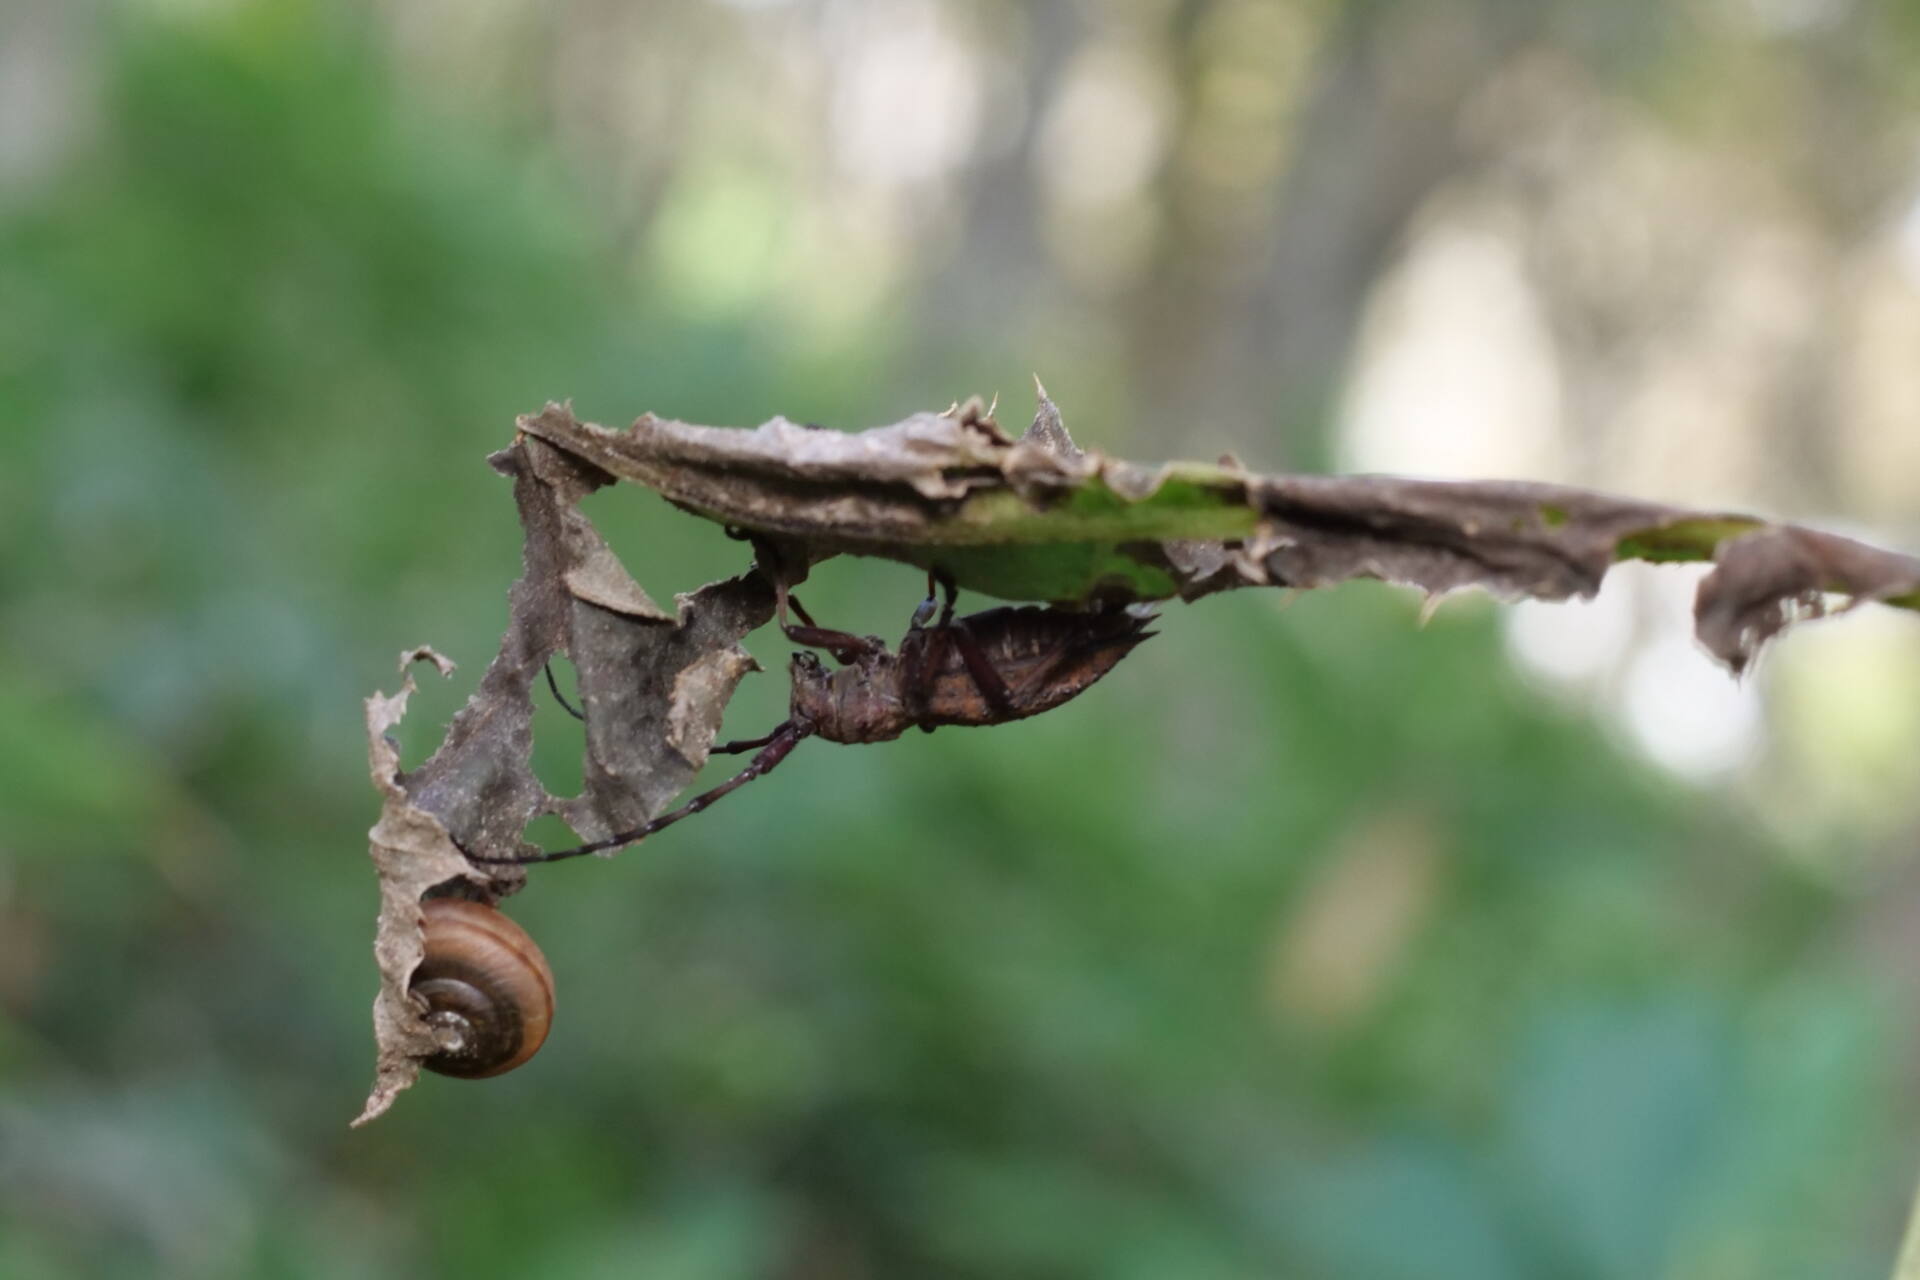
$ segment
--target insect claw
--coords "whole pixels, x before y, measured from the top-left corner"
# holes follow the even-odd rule
[[[918,605],[910,619],[910,629],[920,629],[931,619],[937,607],[936,598],[931,594]]]

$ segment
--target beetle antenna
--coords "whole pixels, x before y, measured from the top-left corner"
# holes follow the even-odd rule
[[[550,661],[544,664],[543,670],[552,695],[562,708],[576,719],[584,722],[585,716],[560,692]]]
[[[745,784],[771,771],[802,741],[813,733],[813,725],[807,721],[790,719],[769,735],[766,744],[738,774],[681,806],[637,828],[572,848],[532,855],[486,856],[465,854],[472,863],[492,865],[523,865],[552,862],[614,850],[638,842],[683,819],[698,813]]]

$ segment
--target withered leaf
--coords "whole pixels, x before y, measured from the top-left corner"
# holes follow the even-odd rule
[[[364,702],[371,777],[382,798],[382,813],[370,833],[370,848],[381,886],[381,904],[376,928],[375,957],[382,981],[373,1007],[377,1053],[375,1083],[355,1126],[377,1118],[418,1076],[420,1060],[436,1051],[436,1040],[408,995],[408,982],[423,957],[420,897],[434,885],[462,875],[467,865],[438,819],[416,806],[401,784],[398,749],[387,732],[400,722],[416,686],[409,667],[417,660],[433,661],[444,677],[453,674],[453,663],[425,646],[402,655],[403,683],[394,696],[374,695]]]
[[[437,1046],[407,988],[422,953],[421,897],[437,891],[493,903],[524,886],[524,870],[510,865],[472,863],[461,852],[493,857],[518,853],[529,821],[557,813],[588,840],[645,820],[692,779],[736,683],[754,664],[737,642],[773,614],[772,588],[755,572],[710,585],[677,600],[673,615],[659,609],[620,564],[575,504],[611,476],[536,439],[523,439],[490,460],[512,480],[525,538],[522,575],[510,591],[510,622],[497,655],[430,760],[406,773],[387,734],[415,688],[410,676],[392,699],[377,695],[366,703],[371,772],[384,809],[369,839],[383,894],[376,950],[382,981],[375,1006],[376,1081],[358,1124],[379,1115],[418,1076],[419,1062]],[[531,769],[533,690],[547,661],[558,652],[572,659],[587,714],[583,794],[565,799],[549,794]],[[425,648],[415,655],[452,666]]]
[[[581,422],[558,404],[521,420],[521,429],[617,477],[644,484],[689,510],[737,528],[801,542],[813,560],[840,553],[881,556],[945,572],[964,587],[1005,598],[1076,605],[1095,600],[1193,599],[1221,590],[1251,586],[1314,587],[1367,576],[1433,593],[1478,586],[1508,598],[1592,596],[1611,564],[1627,560],[1713,560],[1719,547],[1742,547],[1702,588],[1701,640],[1736,671],[1788,619],[1811,612],[1806,596],[1831,592],[1918,608],[1913,558],[1743,514],[1704,512],[1556,485],[1516,482],[1445,482],[1374,476],[1258,475],[1236,462],[1135,465],[1074,446],[1057,407],[1036,382],[1039,410],[1028,432],[1013,440],[974,402],[864,432],[842,433],[775,420],[753,430],[702,427],[647,415],[623,432]]]
[[[1716,568],[1698,586],[1695,605],[1697,632],[1705,646],[1736,672],[1744,670],[1765,642],[1797,619],[1824,615],[1828,594],[1847,597],[1846,608],[1868,601],[1900,602],[1911,608],[1920,603],[1920,561],[1829,533],[1786,525],[1758,529],[1720,544],[1715,553]]]
[[[1150,469],[1074,448],[1055,407],[1045,399],[1035,427],[1017,441],[1004,434],[976,399],[945,414],[922,413],[890,426],[854,434],[802,427],[779,417],[752,431],[702,427],[645,415],[624,432],[579,422],[564,405],[521,419],[521,430],[616,476],[655,489],[677,505],[732,527],[803,542],[814,560],[841,553],[887,557],[946,572],[963,587],[1006,598],[1043,600],[1156,599],[1182,594],[1185,584],[1171,572],[1157,544],[1170,539],[1226,539],[1251,534],[1259,523],[1243,470],[1214,464],[1176,463]]]
[[[366,701],[371,776],[383,802],[370,847],[381,882],[376,1082],[358,1124],[384,1112],[437,1045],[406,988],[421,955],[421,897],[448,892],[492,903],[523,887],[522,868],[467,860],[520,853],[529,821],[557,813],[587,842],[634,828],[661,813],[705,761],[727,700],[754,662],[738,642],[773,615],[773,570],[797,582],[811,564],[840,553],[885,557],[936,570],[984,594],[1067,605],[1188,598],[1249,586],[1318,587],[1363,577],[1410,585],[1435,596],[1468,586],[1547,600],[1594,594],[1610,565],[1624,559],[1717,561],[1698,591],[1695,617],[1702,642],[1737,672],[1790,621],[1822,612],[1829,594],[1920,609],[1920,561],[1851,540],[1737,514],[1706,513],[1547,484],[1253,474],[1234,460],[1142,466],[1077,448],[1038,380],[1039,412],[1025,435],[1010,438],[977,400],[861,433],[839,433],[776,419],[752,431],[703,427],[645,415],[624,432],[581,422],[559,404],[520,420],[520,437],[489,461],[512,480],[525,542],[501,648],[431,759],[406,773],[388,736],[415,685]],[[676,598],[672,613],[658,607],[577,507],[582,496],[619,479],[652,488],[680,507],[747,533],[772,564]],[[583,792],[552,796],[531,771],[533,687],[554,654],[572,659],[584,713]],[[430,660],[449,673],[451,664],[425,648],[402,661]]]

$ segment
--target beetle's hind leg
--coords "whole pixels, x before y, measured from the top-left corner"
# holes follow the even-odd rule
[[[1009,688],[964,620],[942,624],[978,689],[996,715],[1004,720],[1013,718],[1013,700]]]
[[[1013,694],[965,619],[943,622],[901,647],[901,692],[916,724],[926,733],[936,727],[926,719],[939,679],[948,666],[950,652],[956,654],[993,715],[994,724],[1016,718]]]

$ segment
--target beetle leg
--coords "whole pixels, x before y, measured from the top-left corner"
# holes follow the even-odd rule
[[[874,637],[863,637],[842,631],[800,626],[787,626],[784,630],[788,638],[796,644],[828,651],[841,665],[851,665],[866,656],[884,651],[885,646]]]
[[[933,615],[936,607],[936,594],[944,591],[944,602],[937,627],[944,628],[952,624],[957,596],[957,585],[951,576],[939,570],[930,568],[927,573],[927,595],[914,612],[910,620],[910,630],[921,630]]]
[[[929,570],[929,601],[931,600],[933,584],[937,580],[944,594],[944,602],[938,626],[948,628],[953,622],[958,589],[957,584],[951,575],[937,570]]]
[[[759,749],[768,745],[779,734],[779,729],[761,738],[745,740],[736,740],[714,745],[709,748],[709,755],[730,754],[738,754]]]
[[[909,655],[906,643],[902,644],[903,675],[902,688],[907,697],[912,715],[923,732],[933,732],[933,726],[922,721],[939,673],[945,668],[948,648],[955,645],[975,682],[997,714],[1008,716],[1011,704],[1006,695],[1006,688],[964,623],[954,621],[958,585],[950,575],[931,567],[928,572],[928,597],[915,613],[916,625],[932,610],[936,584],[944,595],[939,621],[928,633],[928,638]]]
[[[932,727],[924,722],[936,675],[942,665],[943,655],[940,648],[946,641],[946,632],[936,627],[909,633],[903,640],[898,651],[899,695],[909,721],[925,732],[932,732]]]
[[[1012,697],[1006,684],[963,619],[944,626],[942,630],[956,647],[963,662],[977,687],[995,714],[1003,720],[1013,718],[1014,709]]]
[[[779,585],[776,591],[779,622],[784,632],[789,626],[786,615],[790,607],[806,626],[812,627],[816,625],[815,621],[798,599],[792,596],[784,585]]]
[[[782,587],[777,590],[780,621],[783,632],[794,643],[827,651],[841,664],[849,665],[868,655],[884,650],[884,644],[875,638],[858,636],[848,632],[818,627],[799,600]],[[795,625],[786,621],[786,611],[789,605],[804,625]]]
[[[929,568],[927,576],[928,588],[926,597],[916,608],[910,619],[909,630],[918,630],[924,627],[935,611],[936,603],[936,582],[934,572]]]

